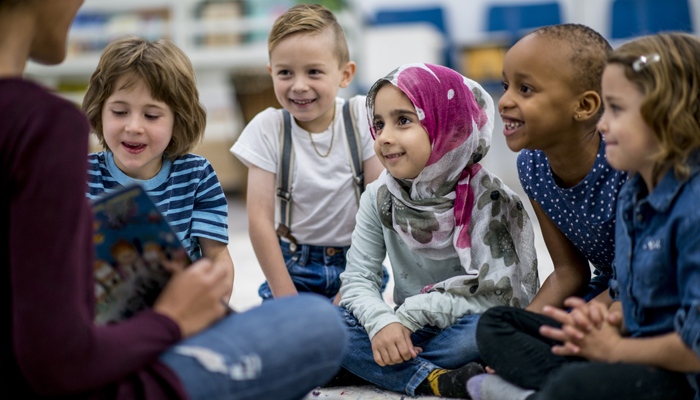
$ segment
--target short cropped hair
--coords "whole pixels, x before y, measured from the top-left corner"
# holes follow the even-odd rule
[[[608,63],[622,66],[627,79],[636,85],[644,97],[640,110],[643,119],[653,131],[660,145],[661,151],[656,156],[652,179],[655,184],[667,166],[672,166],[678,180],[686,179],[690,173],[688,162],[691,156],[697,157],[700,146],[700,39],[692,35],[681,33],[670,33],[646,36],[624,44],[612,52],[608,59]],[[644,63],[642,57],[651,61]],[[654,55],[659,56],[657,61]],[[698,163],[696,159],[691,162]]]
[[[174,126],[171,140],[165,151],[166,157],[173,160],[189,152],[203,138],[206,125],[206,111],[200,102],[193,68],[189,59],[181,49],[171,42],[163,39],[152,41],[137,36],[128,36],[113,41],[102,52],[97,68],[91,77],[82,107],[88,118],[92,129],[105,150],[109,150],[104,137],[102,118],[102,112],[105,101],[117,90],[130,87],[139,80],[145,83],[156,100],[164,102],[172,109],[174,116]],[[128,77],[124,87],[116,88],[116,82],[123,76]]]
[[[572,69],[573,84],[578,84],[582,92],[589,91],[594,91],[600,94],[602,75],[605,65],[607,56],[612,48],[606,39],[596,31],[584,25],[568,23],[541,27],[530,33],[552,38],[566,42],[570,45],[572,55],[570,62]]]
[[[273,26],[268,39],[268,51],[271,55],[272,51],[280,41],[289,36],[297,33],[318,34],[328,29],[333,33],[335,46],[334,51],[340,67],[344,66],[350,60],[348,48],[344,32],[334,15],[330,10],[323,6],[315,4],[298,4],[287,11],[276,20]]]

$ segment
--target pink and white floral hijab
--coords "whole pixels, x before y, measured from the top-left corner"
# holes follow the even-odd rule
[[[379,89],[388,82],[403,91],[413,103],[422,125],[428,134],[432,147],[432,153],[425,167],[415,179],[396,179],[386,171],[380,176],[377,203],[382,224],[397,233],[409,249],[427,258],[438,260],[459,257],[465,274],[427,286],[423,292],[445,291],[466,296],[482,295],[495,296],[499,304],[523,307],[530,303],[539,286],[533,229],[522,203],[515,193],[478,163],[489,150],[494,122],[494,104],[488,93],[477,83],[446,67],[426,64],[406,64],[375,83],[368,93],[367,104],[372,134],[377,135],[371,122],[374,114],[374,100]]]

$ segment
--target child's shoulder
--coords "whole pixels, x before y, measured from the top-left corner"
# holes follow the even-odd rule
[[[184,169],[190,169],[212,167],[208,160],[204,157],[200,155],[188,153],[179,157],[173,161],[173,168],[181,170]]]
[[[105,156],[105,152],[103,151],[99,151],[97,152],[89,153],[88,156],[88,162],[92,163],[99,162],[104,162]]]
[[[243,136],[260,133],[265,134],[271,134],[275,135],[278,134],[281,126],[281,117],[283,108],[278,109],[273,107],[269,107],[254,116],[244,129],[242,135]]]
[[[549,170],[549,164],[546,156],[541,150],[534,150],[522,149],[517,157],[517,169],[521,179],[527,179],[536,173],[535,170]]]

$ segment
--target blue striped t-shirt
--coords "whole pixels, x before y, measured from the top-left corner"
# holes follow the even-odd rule
[[[202,256],[201,249],[196,237],[204,237],[228,244],[227,202],[213,167],[205,158],[197,155],[187,154],[173,161],[164,157],[162,168],[156,176],[148,180],[139,180],[131,178],[117,168],[111,152],[97,152],[88,155],[88,182],[86,194],[87,198],[93,200],[105,193],[113,192],[121,186],[136,182],[141,184],[169,223],[192,259],[196,260]]]

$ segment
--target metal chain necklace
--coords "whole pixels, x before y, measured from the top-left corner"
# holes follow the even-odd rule
[[[330,145],[328,150],[326,154],[322,155],[318,150],[312,136],[311,132],[308,132],[313,147],[315,151],[320,157],[325,158],[330,154],[332,147],[334,139],[335,114],[335,103],[334,105],[334,109],[333,118],[331,123],[331,127],[332,135]]]

